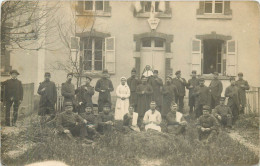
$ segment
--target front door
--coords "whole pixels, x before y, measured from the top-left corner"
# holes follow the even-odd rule
[[[158,70],[159,72],[159,77],[163,79],[164,81],[165,77],[165,43],[164,39],[156,38],[145,38],[142,40],[141,59],[141,63],[140,67],[141,74],[142,74],[146,66],[146,65],[150,65],[153,71],[154,70]]]

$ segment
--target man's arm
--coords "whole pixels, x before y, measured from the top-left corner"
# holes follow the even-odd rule
[[[143,123],[146,125],[147,124],[149,124],[149,117],[148,112],[146,112],[143,119]]]
[[[23,98],[23,88],[21,80],[20,83],[20,94],[19,92],[20,96],[20,99],[22,102]]]
[[[111,80],[109,80],[109,90],[110,92],[114,91],[114,88]]]
[[[53,81],[53,94],[54,100],[53,98],[55,104],[57,101],[57,91],[55,83]]]
[[[100,80],[98,80],[95,87],[95,91],[100,92],[101,92],[101,89]]]
[[[219,86],[218,90],[219,89],[218,94],[220,97],[223,90],[223,85],[221,81],[219,81]]]
[[[249,85],[247,81],[245,81],[245,90],[249,90],[250,89]]]
[[[43,83],[40,83],[37,93],[40,95],[42,95],[46,92],[41,89],[45,88],[43,87]]]

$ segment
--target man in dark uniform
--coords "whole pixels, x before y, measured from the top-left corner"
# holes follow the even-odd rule
[[[204,85],[205,79],[201,77],[200,79],[199,77],[199,86],[195,87],[194,91],[195,101],[195,112],[196,118],[199,118],[202,114],[202,110],[204,105],[210,105],[210,91],[208,87]]]
[[[214,116],[210,114],[210,106],[205,105],[204,107],[203,105],[203,115],[199,117],[197,124],[198,128],[199,140],[206,140],[206,142],[212,142],[216,139],[218,132],[218,128],[219,126],[217,121]]]
[[[114,123],[113,124],[114,118],[114,117],[110,112],[111,110],[110,103],[105,103],[103,106],[103,111],[98,115],[98,119],[97,121],[98,125],[97,127],[97,131],[102,134],[112,131]]]
[[[86,81],[85,85],[83,85],[76,90],[76,96],[79,107],[79,112],[84,112],[84,111],[86,107],[86,105],[91,105],[91,107],[93,107],[92,98],[93,94],[94,96],[95,90],[94,92],[94,87],[91,86],[90,83],[92,79],[91,77],[87,76],[86,77]]]
[[[21,81],[18,80],[17,77],[19,74],[17,70],[13,70],[9,72],[12,78],[7,80],[2,83],[2,85],[4,89],[4,94],[6,94],[2,97],[5,99],[6,105],[6,113],[5,120],[6,126],[10,126],[10,109],[13,104],[13,118],[12,122],[13,126],[16,126],[16,122],[18,117],[18,109],[23,99],[23,89]]]
[[[45,75],[45,80],[42,82],[41,82],[37,92],[41,97],[40,96],[39,110],[38,115],[43,116],[48,115],[55,116],[55,111],[54,107],[57,100],[57,94],[56,87],[54,82],[50,81],[51,75],[49,72],[46,72]]]
[[[213,114],[219,121],[224,127],[232,128],[232,113],[231,109],[227,106],[225,104],[225,97],[221,97],[220,101],[220,105],[216,106],[213,112]]]
[[[189,88],[189,100],[190,112],[189,110],[190,115],[192,114],[195,107],[195,97],[193,93],[194,93],[194,88],[199,85],[199,80],[196,76],[196,72],[194,69],[192,72],[192,78],[188,80],[187,87],[188,90]]]
[[[131,93],[130,92],[130,97],[129,102],[130,100],[130,105],[134,106],[135,111],[136,110],[137,100],[137,96],[136,91],[137,87],[141,82],[136,76],[136,69],[134,69],[136,68],[132,69],[131,73],[131,77],[127,79],[127,83],[130,89]]]
[[[75,112],[75,88],[73,84],[71,82],[73,77],[73,73],[68,73],[67,76],[67,81],[64,83],[62,83],[61,90],[61,94],[64,98],[64,102],[62,103],[71,102],[73,103],[74,110]]]
[[[241,73],[238,73],[238,80],[236,81],[236,85],[239,89],[239,97],[241,106],[240,113],[243,114],[244,114],[244,110],[246,105],[246,90],[249,90],[250,89],[249,85],[247,81],[243,79],[243,73],[239,72]]]
[[[157,109],[160,113],[161,111],[162,96],[161,94],[163,83],[162,79],[158,77],[158,70],[154,70],[153,75],[148,79],[148,83],[152,86],[153,89],[152,100],[156,102],[157,108]]]
[[[177,76],[173,79],[172,83],[177,87],[178,93],[178,94],[175,99],[177,104],[179,107],[179,111],[183,113],[184,101],[185,92],[185,88],[187,85],[187,83],[185,79],[183,78],[181,78],[181,71],[176,71],[175,75]]]
[[[239,114],[240,103],[239,96],[239,89],[236,85],[235,82],[235,78],[233,77],[230,78],[231,85],[226,88],[225,93],[225,97],[228,97],[228,101],[227,106],[229,106],[232,112],[233,117],[232,122],[235,123],[235,122],[238,118]]]
[[[110,91],[111,93],[114,89],[112,82],[109,78],[108,70],[104,69],[102,78],[98,80],[95,87],[95,91],[99,92],[98,103],[98,111],[101,112],[102,112],[103,108],[103,106],[105,103],[109,103],[111,106],[111,96]]]
[[[214,76],[213,74],[214,79],[211,82],[209,86],[211,94],[211,108],[214,109],[218,104],[219,106],[219,101],[221,96],[222,90],[223,92],[223,87],[222,83],[218,78],[219,73],[218,72],[214,72]]]

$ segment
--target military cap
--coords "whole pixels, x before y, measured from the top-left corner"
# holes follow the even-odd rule
[[[108,70],[106,69],[104,69],[102,73],[104,74],[108,74]]]
[[[94,106],[90,103],[87,103],[85,107],[86,108],[92,108]]]
[[[192,74],[197,74],[197,71],[196,70],[192,70]]]
[[[73,76],[73,73],[71,72],[70,71],[67,75],[68,78],[69,75]]]
[[[221,97],[220,100],[220,101],[224,101],[226,98],[225,97]]]
[[[203,108],[203,110],[210,110],[210,106],[206,105],[204,105]]]
[[[70,101],[68,101],[64,103],[65,108],[66,107],[69,106],[73,106],[73,103]]]
[[[175,75],[177,75],[181,73],[181,71],[179,70],[177,71],[176,71]]]
[[[219,73],[217,72],[212,73],[215,75],[219,75]]]
[[[43,76],[51,76],[50,72],[45,72],[45,75]]]
[[[230,77],[230,81],[235,80],[235,77]]]
[[[137,72],[135,68],[134,67],[131,71],[131,72],[135,72],[136,73]]]
[[[12,70],[11,69],[10,74],[15,73],[18,75],[19,75],[19,72],[16,70]]]
[[[239,71],[238,76],[243,76],[243,74],[244,73],[240,72]]]
[[[90,76],[86,76],[85,78],[90,80],[91,82],[92,80],[92,78]]]
[[[154,72],[152,72],[158,74],[158,70],[154,70]]]
[[[105,103],[103,106],[103,109],[105,107],[109,107],[110,109],[111,105],[109,103]]]

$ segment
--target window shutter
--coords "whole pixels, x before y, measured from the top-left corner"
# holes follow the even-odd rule
[[[73,37],[75,36],[71,37],[70,49],[71,48],[73,50],[77,50],[81,47],[79,47],[80,39],[79,37]]]
[[[226,52],[227,50],[226,59],[226,75],[229,76],[236,76],[236,72],[237,56],[237,45],[236,41],[232,40],[228,40],[230,41],[227,41],[227,48]]]
[[[230,7],[230,1],[224,1],[224,15],[232,15],[232,11]]]
[[[197,15],[203,15],[204,13],[205,1],[199,1],[199,8],[197,10]]]
[[[104,11],[107,12],[111,12],[111,8],[109,2],[110,1],[104,1]]]
[[[170,3],[171,2],[167,1],[165,3],[165,13],[170,14],[171,12]]]
[[[115,37],[107,37],[109,38],[105,38],[105,67],[108,71],[110,73],[115,73]]]
[[[84,4],[85,6],[84,1],[77,1],[76,6],[76,13],[79,14],[79,15],[84,13]]]
[[[201,40],[196,39],[192,39],[191,54],[191,70],[196,70],[199,75],[201,74]]]

